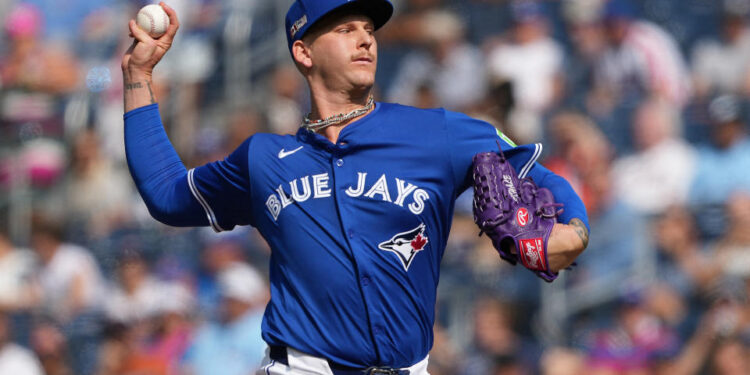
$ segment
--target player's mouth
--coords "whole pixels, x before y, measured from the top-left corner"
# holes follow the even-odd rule
[[[368,55],[358,55],[360,56],[356,56],[351,60],[355,63],[362,64],[369,64],[373,63],[374,59],[372,56]]]

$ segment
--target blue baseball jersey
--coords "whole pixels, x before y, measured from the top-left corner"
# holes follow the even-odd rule
[[[343,128],[335,145],[322,136],[302,129],[295,135],[254,134],[225,159],[190,170],[175,189],[189,189],[201,209],[185,209],[176,225],[210,224],[217,231],[228,230],[239,224],[255,226],[271,246],[270,275],[271,297],[261,326],[266,343],[290,347],[352,367],[386,366],[407,367],[425,358],[432,346],[435,302],[441,261],[452,222],[455,198],[470,186],[472,157],[479,152],[496,151],[499,143],[521,177],[529,175],[542,186],[551,187],[557,199],[566,205],[565,223],[573,217],[585,217],[581,202],[562,179],[535,163],[541,152],[541,145],[516,146],[488,123],[442,109],[428,110],[379,102],[372,112]],[[128,134],[126,113],[126,141]]]

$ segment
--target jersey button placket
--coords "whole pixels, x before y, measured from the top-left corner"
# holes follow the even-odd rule
[[[360,249],[361,244],[359,242],[361,235],[356,233],[352,228],[356,228],[354,219],[357,215],[352,215],[349,211],[350,207],[343,203],[349,199],[353,199],[346,194],[346,189],[354,183],[356,187],[356,180],[351,180],[352,175],[357,176],[356,172],[352,172],[353,164],[349,163],[346,168],[342,155],[332,155],[330,161],[332,168],[332,174],[337,192],[335,195],[336,203],[339,207],[339,211],[342,213],[341,222],[346,237],[350,246],[356,272],[360,274],[359,281],[359,287],[361,288],[368,315],[370,319],[378,328],[379,333],[375,333],[374,345],[380,347],[384,344],[381,338],[376,338],[383,333],[382,327],[383,317],[377,312],[377,308],[370,303],[378,298],[370,294],[376,292],[373,288],[375,282],[371,274],[368,270],[368,265],[359,263],[361,255],[357,249]]]

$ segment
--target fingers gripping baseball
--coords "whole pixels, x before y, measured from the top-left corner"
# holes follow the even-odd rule
[[[165,33],[161,36],[157,38],[153,38],[145,31],[138,26],[135,20],[131,19],[128,24],[130,34],[134,39],[133,43],[123,57],[122,64],[122,69],[126,74],[143,73],[150,75],[154,68],[170,48],[179,27],[179,21],[176,12],[170,7],[163,2],[158,3],[168,15],[170,23]]]

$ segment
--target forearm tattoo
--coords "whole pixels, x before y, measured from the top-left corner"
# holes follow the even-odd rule
[[[144,87],[142,82],[138,82],[128,83],[126,82],[124,85],[125,90],[128,91],[134,90],[136,89],[140,89]],[[151,103],[151,104],[156,103],[156,101],[152,87],[151,83],[150,81],[146,81],[146,88],[148,89],[150,97]]]
[[[150,95],[151,100],[151,104],[156,103],[156,100],[151,86],[151,82],[150,81],[146,81],[147,85]]]
[[[587,228],[581,220],[577,218],[573,218],[569,224],[573,226],[575,231],[579,237],[582,241],[585,249],[588,245],[589,239],[589,233]]]

